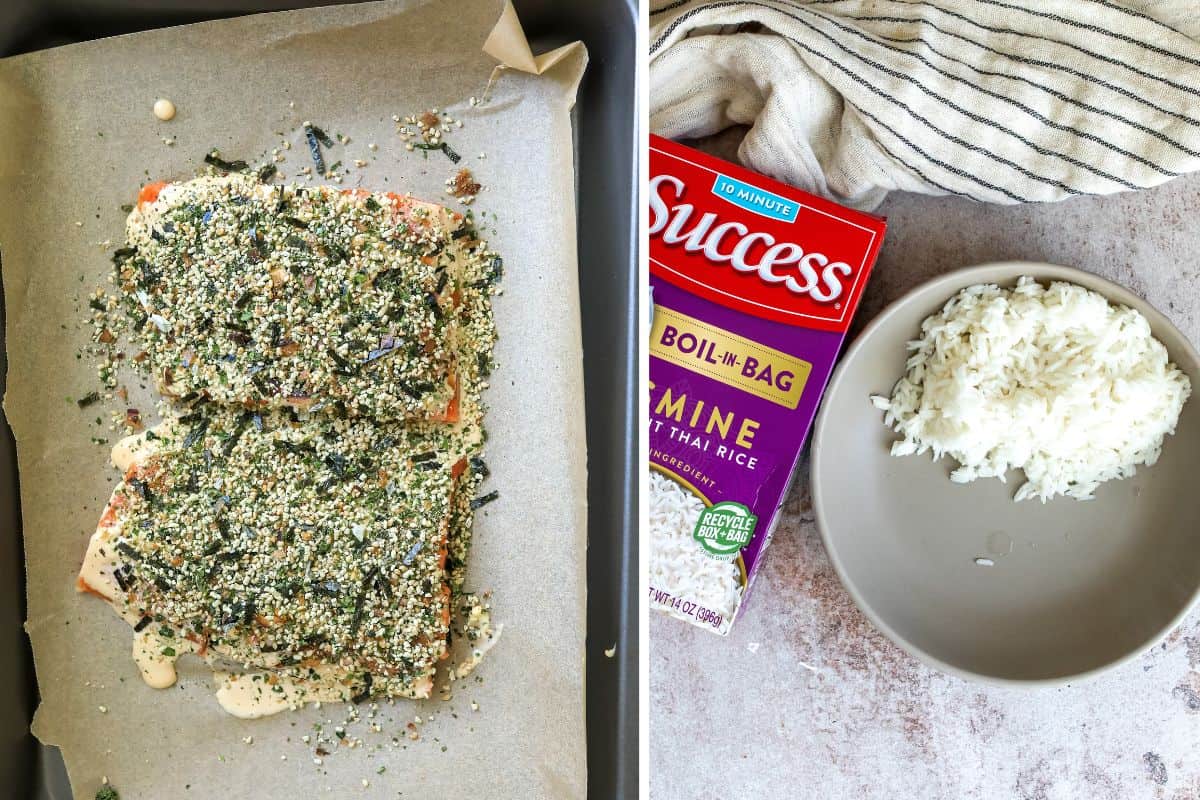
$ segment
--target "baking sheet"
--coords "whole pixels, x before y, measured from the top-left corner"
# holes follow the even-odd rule
[[[493,796],[581,797],[584,783],[583,687],[585,467],[570,110],[587,55],[575,46],[537,76],[504,69],[486,91],[495,62],[479,49],[502,10],[494,0],[447,3],[392,2],[241,18],[78,45],[0,62],[0,133],[8,144],[0,160],[0,241],[7,306],[9,373],[5,409],[18,440],[29,591],[29,623],[43,699],[33,725],[42,741],[62,745],[78,796],[88,796],[106,775],[126,798],[174,796],[190,788],[233,796],[447,796],[486,791]],[[124,204],[147,177],[186,177],[213,146],[230,158],[259,158],[286,137],[293,143],[281,168],[291,179],[306,161],[299,125],[306,119],[351,139],[326,161],[367,159],[366,168],[352,168],[344,183],[438,198],[455,167],[441,154],[404,151],[391,119],[436,105],[464,122],[446,138],[487,187],[475,205],[494,245],[506,258],[504,294],[496,299],[499,366],[491,380],[488,457],[502,498],[477,519],[473,589],[494,588],[493,606],[505,632],[474,678],[456,687],[454,700],[382,705],[374,734],[365,720],[346,729],[364,743],[313,762],[313,747],[300,740],[318,723],[330,728],[346,718],[341,705],[256,721],[234,720],[218,709],[206,668],[185,664],[178,688],[157,692],[142,685],[129,656],[130,632],[101,602],[75,594],[72,578],[116,475],[92,437],[116,435],[93,425],[97,406],[83,411],[67,400],[97,387],[92,363],[74,357],[88,335],[81,321],[87,292],[109,274],[108,252],[120,243]],[[149,107],[158,95],[172,98],[180,112],[171,124],[154,121]],[[419,741],[407,739],[406,723],[419,716]],[[130,404],[150,407],[139,388]]]

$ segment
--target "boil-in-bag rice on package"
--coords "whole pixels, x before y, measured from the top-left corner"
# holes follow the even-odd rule
[[[727,633],[750,587],[773,530],[821,396],[879,250],[886,224],[882,219],[848,209],[664,139],[651,136],[649,197],[650,267],[653,314],[649,353],[650,407],[649,518],[651,549],[649,586],[650,606],[722,634]]]

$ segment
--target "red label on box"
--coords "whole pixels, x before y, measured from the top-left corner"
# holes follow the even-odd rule
[[[881,220],[843,207],[656,136],[650,136],[650,267],[652,274],[704,298],[753,316],[820,330],[845,332],[856,308],[882,240]]]

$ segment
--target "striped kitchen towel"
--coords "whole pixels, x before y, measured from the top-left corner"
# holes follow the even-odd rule
[[[701,137],[734,125],[750,125],[738,155],[750,168],[862,209],[874,208],[893,189],[1003,203],[1057,200],[1079,194],[1103,194],[1153,186],[1200,167],[1200,9],[1194,0],[747,0],[657,0],[651,5],[650,62],[651,130],[672,138]]]

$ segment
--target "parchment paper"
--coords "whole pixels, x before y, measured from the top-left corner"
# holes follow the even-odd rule
[[[554,63],[515,64],[497,75],[484,105],[472,106],[468,98],[483,96],[496,62],[481,49],[503,8],[494,0],[400,1],[246,17],[109,39],[0,61],[0,230],[10,366],[5,410],[17,437],[28,582],[29,630],[42,697],[33,728],[40,740],[62,746],[77,797],[90,798],[106,775],[124,799],[207,797],[244,798],[582,798],[585,793],[583,654],[585,627],[585,456],[570,109],[587,58],[581,44],[558,54]],[[246,722],[221,712],[207,668],[185,658],[177,688],[156,690],[144,686],[130,657],[131,631],[101,600],[75,593],[74,576],[117,475],[92,437],[118,438],[106,425],[118,401],[81,410],[71,400],[99,387],[93,362],[75,356],[87,340],[87,292],[107,281],[110,251],[121,244],[125,205],[148,179],[190,177],[213,146],[227,158],[260,159],[287,138],[293,144],[280,168],[291,181],[309,161],[300,126],[306,120],[351,139],[324,154],[349,169],[343,185],[411,192],[427,199],[447,201],[443,181],[467,165],[486,187],[472,207],[507,268],[495,310],[501,337],[488,400],[490,484],[502,493],[476,520],[469,589],[494,589],[493,617],[504,624],[503,635],[473,677],[454,683],[454,699],[382,704],[371,732],[365,719],[346,730],[363,745],[339,748],[317,765],[303,736],[346,719],[341,704]],[[445,138],[464,159],[456,168],[441,152],[405,151],[392,119],[434,106],[464,121]],[[529,53],[519,31],[514,15],[499,39],[508,52]],[[158,122],[150,111],[156,97],[170,97],[179,110],[173,122]],[[152,409],[151,392],[133,384],[130,405]],[[419,741],[408,739],[405,725],[418,716]]]

